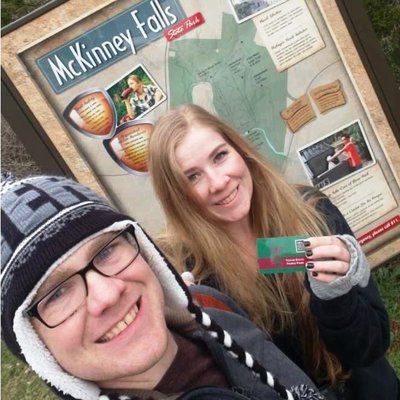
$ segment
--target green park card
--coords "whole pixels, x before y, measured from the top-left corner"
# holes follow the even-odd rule
[[[284,273],[300,271],[304,271],[307,260],[305,256],[304,240],[308,236],[291,236],[289,237],[257,238],[257,255],[259,268],[259,272],[263,274]]]

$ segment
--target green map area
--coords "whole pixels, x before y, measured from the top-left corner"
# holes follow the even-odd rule
[[[169,97],[171,107],[184,103],[194,103],[207,106],[248,138],[264,156],[278,168],[282,168],[286,158],[283,153],[286,133],[286,126],[280,117],[280,111],[286,108],[287,80],[287,72],[278,73],[266,48],[255,43],[256,28],[251,20],[238,25],[233,16],[223,13],[220,39],[183,39],[171,42],[168,55]]]

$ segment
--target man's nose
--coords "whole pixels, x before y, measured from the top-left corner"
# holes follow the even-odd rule
[[[95,271],[88,271],[86,274],[86,280],[88,293],[87,298],[87,308],[89,313],[95,316],[99,316],[110,307],[118,303],[122,294],[126,288],[126,285],[124,281],[115,277],[107,277],[102,275]]]

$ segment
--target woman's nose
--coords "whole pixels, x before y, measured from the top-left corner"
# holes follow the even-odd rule
[[[229,180],[229,177],[219,171],[214,170],[208,173],[209,189],[211,193],[217,192],[223,189]]]
[[[124,281],[115,277],[107,277],[100,274],[95,271],[88,271],[86,275],[86,280],[88,293],[87,298],[87,308],[89,313],[95,316],[101,315],[104,311],[118,303],[126,287],[126,285]]]

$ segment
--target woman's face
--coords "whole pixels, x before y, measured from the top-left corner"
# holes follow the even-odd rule
[[[190,130],[176,149],[176,156],[178,164],[187,179],[192,191],[196,194],[205,208],[220,221],[228,224],[248,221],[253,189],[253,184],[249,169],[241,156],[218,132],[211,128],[195,125]]]
[[[139,82],[138,82],[134,79],[128,79],[128,86],[135,92],[136,92],[140,84]]]

